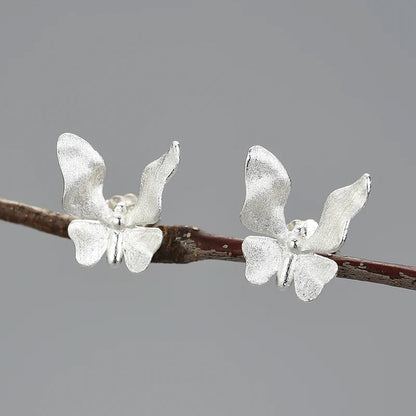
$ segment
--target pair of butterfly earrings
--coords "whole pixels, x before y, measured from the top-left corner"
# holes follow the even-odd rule
[[[286,225],[284,210],[290,191],[290,179],[284,167],[274,155],[259,145],[249,149],[245,167],[246,198],[240,215],[242,223],[250,230],[263,235],[245,237],[242,248],[246,263],[246,277],[249,282],[260,285],[265,283],[275,276],[279,287],[286,288],[294,284],[297,296],[304,301],[311,301],[319,295],[325,285],[336,275],[338,267],[335,261],[315,253],[332,254],[339,249],[345,240],[350,221],[366,203],[370,190],[371,181],[369,175],[365,174],[353,184],[333,191],[326,200],[319,223],[313,220],[295,220]],[[163,237],[162,231],[154,226],[160,219],[164,186],[178,167],[180,150],[178,142],[173,142],[168,152],[145,167],[142,174],[139,194],[116,195],[106,201],[103,195],[103,184],[106,170],[103,158],[92,147],[87,141],[73,134],[65,133],[58,138],[57,153],[64,180],[63,207],[66,213],[76,217],[69,225],[68,233],[75,246],[77,261],[84,266],[91,266],[97,263],[106,252],[109,265],[119,265],[123,259],[131,272],[139,273],[147,268],[154,254],[160,247]]]

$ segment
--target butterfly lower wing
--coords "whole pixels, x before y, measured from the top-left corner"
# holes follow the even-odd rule
[[[87,141],[71,133],[66,133],[59,136],[57,147],[57,156],[64,180],[64,184],[63,207],[66,213],[81,218],[95,220],[104,220],[111,216],[111,211],[107,205],[103,195],[103,183],[105,176],[106,170],[103,158],[92,147]]]
[[[76,259],[82,266],[91,266],[97,263],[101,258],[107,249],[109,236],[109,229],[98,221],[86,220],[73,220],[68,227],[68,232],[69,236],[74,243],[76,251]]]
[[[294,284],[296,293],[299,298],[304,301],[310,301],[315,299],[319,295],[326,284],[336,276],[338,268],[337,263],[330,259],[314,254],[298,254],[291,267],[294,278]]]
[[[260,146],[253,146],[249,151],[247,157],[245,171],[246,194],[245,201],[240,216],[242,223],[249,229],[255,232],[284,240],[287,233],[287,229],[284,214],[284,209],[290,190],[290,179],[284,167],[281,163],[271,152]]]
[[[362,209],[367,200],[370,191],[371,181],[369,174],[364,174],[361,178],[351,185],[333,191],[328,197],[325,203],[318,227],[311,237],[302,242],[302,251],[309,251],[327,254],[335,253],[338,250],[345,240],[350,220]]]
[[[137,227],[126,229],[122,232],[122,244],[126,265],[131,272],[139,273],[147,268],[154,254],[159,248],[163,239],[163,233],[159,228],[147,227]]]
[[[247,280],[251,283],[260,285],[269,281],[271,277],[275,276],[281,268],[284,254],[284,250],[277,240],[268,237],[256,236],[247,236],[242,243],[242,249],[246,262],[246,269],[245,273]]]
[[[165,185],[175,171],[179,162],[180,151],[178,142],[174,141],[171,146],[168,152],[146,166],[142,174],[139,194],[136,206],[129,214],[128,223],[131,225],[150,225],[155,224],[159,221],[161,213],[162,195]]]

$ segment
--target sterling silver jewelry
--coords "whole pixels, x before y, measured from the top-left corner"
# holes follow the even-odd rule
[[[311,301],[319,295],[326,284],[336,275],[338,267],[335,261],[317,254],[334,254],[341,246],[345,240],[349,223],[365,204],[369,195],[371,183],[370,176],[365,174],[351,185],[335,190],[328,196],[318,225],[314,220],[295,220],[286,225],[284,213],[284,209],[291,187],[289,176],[281,163],[271,152],[260,146],[255,146],[249,149],[245,169],[246,197],[241,213],[241,221],[248,229],[267,236],[249,236],[244,239],[242,248],[246,263],[246,279],[253,284],[265,284],[271,277],[276,276],[278,287],[287,288],[294,282],[296,294],[302,301]]]
[[[106,201],[103,195],[103,186],[106,170],[103,158],[91,146],[87,141],[73,134],[65,133],[59,137],[57,145],[57,154],[64,181],[63,207],[65,212],[77,218],[70,223],[67,232],[74,243],[76,251],[76,259],[82,266],[91,266],[97,263],[106,251],[108,263],[112,265],[118,265],[124,257],[128,269],[132,272],[138,273],[146,269],[155,253],[161,245],[163,234],[159,228],[149,227],[159,221],[161,213],[162,192],[167,181],[174,173],[179,161],[179,143],[174,141],[169,151],[158,159],[147,165],[142,174],[139,195],[129,194],[122,196],[116,195]]]

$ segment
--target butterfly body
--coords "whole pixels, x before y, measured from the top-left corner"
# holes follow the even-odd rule
[[[295,266],[303,252],[302,249],[304,241],[310,237],[314,233],[318,226],[318,224],[313,219],[303,220],[299,220],[297,219],[290,222],[287,226],[287,233],[285,233],[286,240],[279,238],[277,240],[281,250],[281,255],[282,259],[280,268],[277,272],[276,281],[280,289],[285,289],[292,285],[295,277],[294,269],[296,270]]]
[[[276,274],[276,281],[278,285],[281,289],[285,289],[291,285],[293,280],[293,266],[296,261],[297,255],[288,251],[287,253],[283,252],[282,259],[282,265]]]
[[[123,240],[122,236],[122,232],[118,230],[112,230],[109,232],[109,236],[107,250],[107,258],[108,264],[113,265],[111,266],[116,266],[120,264],[123,258],[123,246],[122,242]]]
[[[137,201],[136,197],[133,203],[132,201],[131,195],[119,196],[113,196],[107,203],[112,210],[113,208],[114,215],[112,219],[112,227],[108,231],[109,233],[107,251],[107,263],[113,266],[118,266],[122,261],[124,253],[123,240],[123,229],[126,225],[126,214],[128,210],[132,208]]]

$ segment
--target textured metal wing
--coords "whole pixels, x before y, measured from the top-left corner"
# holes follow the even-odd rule
[[[57,154],[59,163],[64,179],[64,184],[63,207],[66,213],[84,219],[101,220],[105,221],[111,216],[111,212],[103,196],[103,183],[106,170],[104,162],[102,158],[91,146],[87,141],[73,134],[65,133],[59,137],[57,145]]]
[[[310,301],[315,299],[321,292],[323,288],[331,279],[335,277],[338,269],[337,263],[330,259],[314,254],[301,254],[296,256],[296,260],[292,264],[292,271],[294,280],[295,290],[298,298],[304,301]]]
[[[74,243],[76,250],[76,259],[82,266],[92,266],[99,261],[107,249],[110,230],[104,225],[97,221],[87,220],[73,220],[68,227],[68,234]]]
[[[336,252],[345,241],[350,220],[357,214],[366,203],[370,191],[371,181],[369,174],[364,174],[361,178],[351,185],[333,191],[328,197],[325,203],[318,227],[312,236],[302,242],[301,250],[328,254]]]
[[[247,280],[251,283],[260,285],[269,281],[272,277],[276,275],[282,266],[284,255],[284,250],[277,240],[268,237],[256,236],[247,236],[242,243],[242,249],[246,262],[246,270],[245,272]]]
[[[242,223],[249,229],[255,232],[285,240],[288,232],[286,225],[284,214],[284,209],[290,190],[290,179],[285,169],[278,159],[270,152],[261,146],[253,146],[249,150],[246,162],[245,174],[246,190],[246,198],[240,216]]]
[[[135,227],[133,228],[125,229],[122,233],[122,244],[126,265],[131,272],[138,273],[146,269],[151,261],[154,254],[159,248],[163,239],[163,233],[159,228],[145,227]]]
[[[179,162],[180,151],[178,142],[174,141],[171,146],[169,151],[163,155],[158,159],[147,165],[142,174],[141,180],[140,191],[138,197],[137,205],[129,212],[127,223],[129,226],[134,225],[150,225],[155,224],[160,220],[162,201],[162,195],[164,187],[168,180],[174,173]]]

